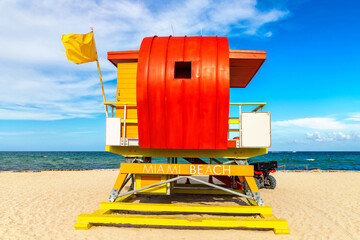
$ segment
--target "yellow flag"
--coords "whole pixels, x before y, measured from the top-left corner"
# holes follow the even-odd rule
[[[80,64],[95,61],[97,60],[95,45],[94,39],[93,36],[93,32],[90,32],[86,34],[71,34],[63,35],[62,37],[62,41],[65,47],[68,60],[73,62],[77,64]]]

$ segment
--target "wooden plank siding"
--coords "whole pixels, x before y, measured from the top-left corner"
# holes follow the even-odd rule
[[[136,86],[137,62],[133,62],[129,63],[117,63],[117,91],[116,102],[123,102],[136,103]],[[138,138],[138,127],[137,123],[128,123],[132,120],[137,120],[137,106],[127,106],[126,125],[126,138]],[[122,124],[121,128],[123,132],[124,127],[123,123],[124,115],[124,107],[122,106],[116,108],[116,117],[120,117],[122,121]]]

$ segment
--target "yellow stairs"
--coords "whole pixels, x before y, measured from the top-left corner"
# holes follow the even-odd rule
[[[254,178],[254,171],[252,165],[214,165],[192,164],[165,164],[143,163],[121,163],[120,171],[109,198],[109,202],[100,203],[99,209],[91,214],[80,214],[77,218],[75,225],[75,229],[88,229],[97,224],[110,224],[148,226],[155,226],[205,228],[239,228],[262,229],[272,229],[275,234],[289,234],[288,222],[284,219],[278,219],[272,213],[272,208],[264,205]],[[169,191],[176,194],[176,190],[188,190],[183,193],[192,194],[215,194],[219,195],[231,193],[239,197],[246,198],[250,205],[243,206],[205,205],[181,203],[174,204],[170,203],[145,203],[129,202],[145,189],[150,190],[160,186],[169,186],[170,183]],[[241,183],[245,190],[234,190],[200,180],[191,175],[208,175],[208,173],[219,175],[238,176]],[[136,175],[145,176],[153,176],[150,184],[144,187],[141,185],[133,189],[131,186],[128,191],[122,192],[127,182],[127,179],[136,179]],[[201,188],[199,184],[173,184],[177,181],[186,178],[217,189],[211,189]],[[166,178],[161,178],[155,183],[151,182],[160,174],[163,176],[176,176],[170,179]],[[131,176],[135,173],[135,177]]]
[[[95,224],[126,224],[142,226],[176,226],[199,227],[212,228],[210,227],[223,228],[240,228],[263,229],[273,229],[275,234],[289,234],[288,224],[285,219],[277,219],[272,213],[271,207],[265,206],[230,206],[208,205],[186,204],[168,204],[150,203],[102,202],[98,210],[91,214],[80,214],[77,218],[76,229],[89,229]],[[212,217],[197,216],[175,215],[173,213],[187,214],[191,213],[200,214],[226,214],[227,216],[210,216]],[[235,216],[228,216],[229,214],[257,215],[258,218]],[[131,211],[139,214],[120,214],[122,213],[113,214],[116,211]],[[157,212],[168,213],[173,215],[156,215]],[[140,215],[146,211],[147,215]]]

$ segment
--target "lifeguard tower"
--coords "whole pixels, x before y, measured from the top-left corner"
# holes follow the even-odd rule
[[[76,229],[87,229],[96,224],[116,224],[158,226],[172,226],[232,228],[236,227],[273,229],[276,234],[289,234],[288,221],[274,217],[271,207],[265,205],[254,178],[254,167],[247,164],[247,158],[267,154],[271,141],[270,113],[262,111],[266,103],[230,103],[230,88],[245,88],[249,83],[266,59],[266,51],[229,50],[227,37],[153,37],[143,38],[140,50],[108,52],[108,59],[117,69],[117,81],[116,102],[104,102],[106,106],[111,108],[111,113],[106,119],[106,151],[125,156],[125,161],[120,164],[120,171],[109,197],[108,202],[100,203],[100,209],[91,214],[82,214],[77,217]],[[136,203],[132,200],[143,194],[173,196],[179,194],[194,194],[193,199],[202,194],[232,195],[248,200],[249,206],[234,206],[187,204]],[[239,109],[236,115],[229,117],[229,108],[233,104]],[[198,216],[178,215],[188,213],[214,215],[216,216]],[[240,108],[245,105],[253,105],[252,110],[245,112]],[[238,216],[251,214],[253,217]]]

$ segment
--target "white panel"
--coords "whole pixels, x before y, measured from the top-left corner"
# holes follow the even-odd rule
[[[106,118],[106,126],[105,141],[105,145],[108,146],[120,146],[121,134],[121,118],[115,117],[108,117],[110,118]]]
[[[250,112],[248,113],[241,113],[241,125],[242,133],[240,139],[241,143],[241,147],[254,148],[269,148],[271,145],[271,132],[270,113],[266,112],[260,112],[256,113]]]
[[[128,140],[128,145],[131,146],[139,146],[139,141],[137,140]]]

